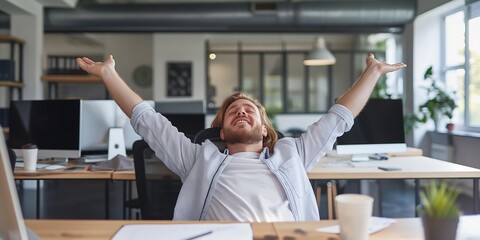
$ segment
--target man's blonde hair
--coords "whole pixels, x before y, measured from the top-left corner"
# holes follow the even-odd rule
[[[263,137],[263,147],[268,147],[270,151],[273,151],[274,146],[278,138],[277,133],[273,127],[268,117],[265,109],[263,105],[259,101],[252,97],[242,92],[238,92],[231,95],[225,99],[218,111],[210,127],[218,127],[223,128],[223,124],[226,111],[231,104],[237,100],[244,99],[249,101],[253,103],[258,109],[260,113],[262,124],[266,125],[267,132],[267,136]]]

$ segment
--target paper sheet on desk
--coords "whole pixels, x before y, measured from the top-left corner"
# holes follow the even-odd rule
[[[386,228],[397,221],[398,220],[388,218],[372,217],[371,218],[368,233],[371,234],[379,231]],[[325,227],[321,228],[317,228],[316,231],[326,233],[332,233],[339,234],[340,232],[340,227],[339,225],[335,225],[333,226]]]
[[[180,240],[191,239],[194,237],[207,233],[209,233],[198,238],[203,240],[214,239],[250,240],[254,238],[250,224],[246,223],[233,223],[231,224],[134,224],[124,225],[114,236],[111,240],[129,240],[133,239],[150,240],[159,239]]]

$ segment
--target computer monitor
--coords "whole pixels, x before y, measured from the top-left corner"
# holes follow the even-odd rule
[[[114,100],[82,100],[81,104],[82,106],[81,129],[81,145],[82,155],[95,154],[102,154],[108,151],[109,140],[110,136],[109,134],[111,128],[119,128],[123,129],[124,142],[126,150],[131,150],[133,143],[141,138],[133,129],[130,123],[130,120],[117,104],[116,104]],[[148,103],[154,108],[154,101],[145,101]]]
[[[82,108],[81,113],[81,148],[82,154],[92,152],[107,151],[109,138],[109,128],[115,127],[116,117],[116,103],[112,100],[82,100],[81,103]]]
[[[192,139],[199,131],[205,129],[205,114],[161,114],[164,116],[178,129],[178,131],[183,133],[188,137]]]
[[[130,119],[121,109],[117,104],[115,104],[116,108],[115,109],[116,114],[115,123],[115,127],[118,127],[123,129],[124,136],[125,140],[125,144],[126,150],[132,150],[133,143],[138,140],[142,139],[142,137],[137,134],[130,123]],[[155,102],[152,100],[145,100],[150,106],[155,107]]]
[[[168,119],[180,132],[184,133],[187,137],[192,138],[201,130],[205,129],[205,122],[206,115],[203,106],[203,101],[199,100],[194,100],[192,101],[169,101],[155,102],[155,110],[160,113]]]
[[[80,100],[21,100],[11,102],[10,107],[9,137],[11,147],[19,157],[22,155],[21,150],[22,146],[28,143],[35,143],[38,147],[38,158],[80,158]]]
[[[358,116],[354,119],[354,124],[351,130],[340,137],[338,137],[336,146],[337,154],[352,154],[352,160],[368,160],[369,155],[379,153],[401,152],[406,150],[403,116],[403,107],[401,99],[370,99]]]

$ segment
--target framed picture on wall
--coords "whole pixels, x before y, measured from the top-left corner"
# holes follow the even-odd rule
[[[167,62],[167,97],[175,97],[192,96],[192,62]]]

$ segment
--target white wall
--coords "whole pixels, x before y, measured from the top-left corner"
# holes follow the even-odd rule
[[[183,100],[200,100],[205,101],[206,98],[205,93],[206,80],[205,63],[206,58],[205,53],[205,36],[202,34],[154,34],[153,43],[153,57],[154,75],[153,96],[156,101]],[[167,97],[167,84],[166,75],[167,77],[166,67],[168,62],[192,62],[192,97]],[[221,89],[217,89],[217,91],[222,91]]]
[[[112,54],[116,62],[116,69],[129,86],[140,95],[144,99],[153,99],[152,87],[144,88],[138,86],[132,80],[134,69],[143,64],[152,66],[153,59],[152,34],[89,34],[85,36],[62,34],[45,34],[44,43],[44,64],[43,69],[46,69],[46,59],[48,55],[65,55],[82,56],[101,55],[105,56]],[[81,96],[88,99],[104,98],[105,94],[105,89],[97,84],[60,84],[59,86],[63,93],[67,93],[71,96]],[[44,96],[47,97],[45,92]]]
[[[412,72],[411,81],[413,81],[412,95],[413,97],[413,110],[418,113],[418,106],[426,101],[426,90],[421,87],[425,85],[423,78],[424,73],[429,66],[433,66],[434,74],[438,74],[440,72],[441,60],[440,52],[441,46],[441,21],[442,15],[464,4],[463,1],[450,1],[450,2],[432,10],[419,15],[415,20],[413,24],[413,61]],[[433,129],[433,122],[427,122],[427,124],[420,124],[419,127],[414,130],[414,137],[413,141],[414,145],[418,147],[421,143],[426,131]]]

